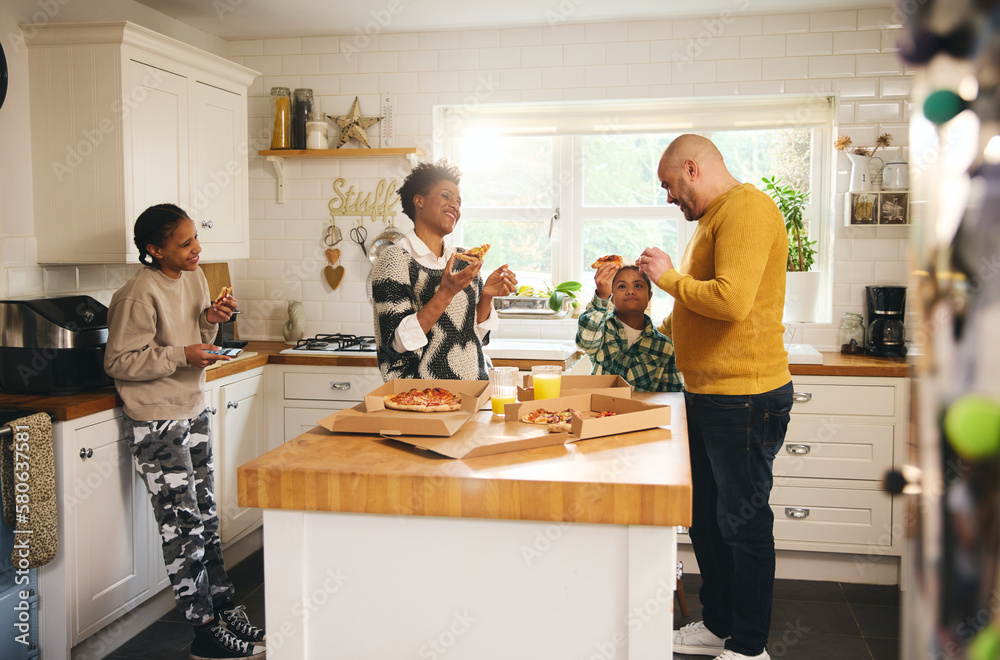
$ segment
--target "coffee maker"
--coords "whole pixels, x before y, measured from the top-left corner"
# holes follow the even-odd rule
[[[868,321],[866,353],[873,356],[898,358],[906,355],[904,319],[905,309],[906,287],[898,286],[866,285],[866,294]]]

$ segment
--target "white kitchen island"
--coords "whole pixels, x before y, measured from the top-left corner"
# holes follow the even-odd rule
[[[634,660],[671,658],[673,591],[676,580],[676,526],[690,524],[691,491],[683,397],[674,393],[642,396],[672,406],[672,424],[668,427],[551,447],[456,461],[372,436],[332,434],[318,427],[239,468],[239,504],[264,508],[266,620],[270,660],[421,658],[475,659],[628,658]]]

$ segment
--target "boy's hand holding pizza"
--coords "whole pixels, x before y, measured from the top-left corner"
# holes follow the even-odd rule
[[[613,279],[618,270],[622,267],[623,263],[622,257],[615,255],[607,255],[594,262],[591,267],[597,269],[595,276],[596,292],[599,297],[603,299],[607,299],[611,296]]]

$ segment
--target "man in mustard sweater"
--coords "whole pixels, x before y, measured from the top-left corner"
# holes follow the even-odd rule
[[[682,135],[671,142],[659,162],[658,177],[669,198],[697,228],[677,268],[663,250],[647,247],[640,258],[640,269],[675,299],[674,311],[660,329],[674,340],[677,366],[684,378],[693,488],[691,539],[702,577],[703,620],[674,632],[675,652],[713,656],[725,660],[769,660],[766,645],[770,624],[775,565],[773,515],[769,507],[773,459],[783,442],[792,404],[792,383],[781,335],[788,244],[782,216],[771,198],[750,184],[741,183],[728,172],[721,154],[711,140],[695,135]]]

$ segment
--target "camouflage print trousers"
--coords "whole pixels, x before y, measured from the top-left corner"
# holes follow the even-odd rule
[[[210,434],[210,414],[208,410],[191,420],[137,421],[125,415],[124,420],[127,441],[135,459],[136,469],[145,480],[161,535],[164,559],[178,611],[192,624],[205,623],[213,618],[216,606],[229,601],[234,593],[234,588],[225,570],[218,531],[219,524],[214,495],[213,455]]]

